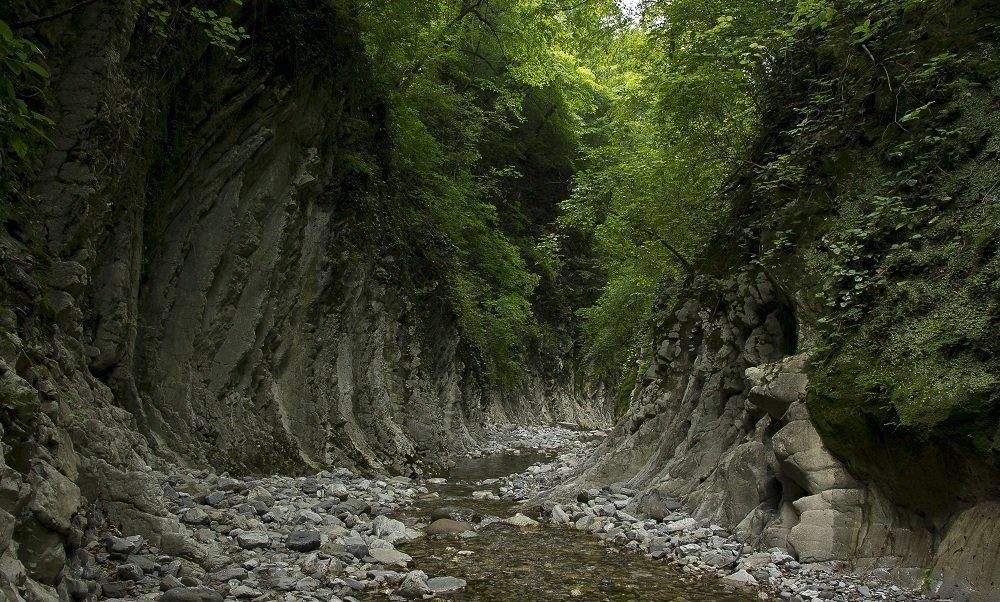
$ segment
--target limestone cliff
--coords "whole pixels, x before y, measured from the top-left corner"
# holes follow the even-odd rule
[[[6,600],[48,600],[86,595],[87,581],[74,554],[87,529],[87,517],[103,517],[165,550],[197,561],[206,555],[164,511],[152,471],[168,461],[223,470],[296,472],[334,465],[383,472],[418,472],[465,448],[475,428],[489,422],[569,420],[592,424],[603,419],[561,375],[537,375],[518,392],[488,394],[469,365],[460,334],[432,273],[416,273],[365,231],[358,207],[378,195],[373,183],[348,167],[360,154],[377,163],[384,140],[382,108],[366,84],[366,67],[349,15],[331,14],[316,22],[333,23],[332,62],[310,72],[297,68],[292,50],[270,47],[271,63],[252,55],[243,67],[193,37],[165,43],[145,29],[133,2],[91,3],[38,27],[33,36],[47,42],[57,106],[52,148],[43,156],[33,190],[38,210],[26,220],[8,220],[0,238],[0,387],[9,408],[0,459],[0,587]],[[282,4],[255,15],[261,44],[278,43]]]

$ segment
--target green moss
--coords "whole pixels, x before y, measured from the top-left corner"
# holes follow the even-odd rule
[[[790,73],[801,67],[801,81],[791,86],[782,78],[759,161],[767,166],[756,173],[750,194],[738,204],[738,218],[763,233],[753,256],[789,289],[801,291],[798,319],[819,333],[808,402],[824,440],[856,473],[888,484],[897,501],[927,511],[953,505],[958,491],[981,491],[1000,483],[1000,337],[1000,189],[1000,114],[994,109],[1000,101],[1000,52],[983,2],[913,4],[883,0],[866,7],[850,2],[839,9],[830,30],[849,29],[874,14],[882,18],[879,33],[865,43],[879,64],[852,61],[859,48],[832,34],[809,40],[786,68]]]

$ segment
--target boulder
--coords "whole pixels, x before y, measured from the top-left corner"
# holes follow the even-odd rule
[[[269,534],[264,531],[244,531],[237,534],[236,539],[239,546],[245,549],[251,549],[269,547],[271,543]]]
[[[377,563],[389,566],[405,567],[413,560],[410,556],[393,548],[377,548],[369,550],[369,556],[374,559]]]
[[[516,513],[514,516],[503,519],[501,522],[508,525],[520,528],[539,527],[539,522],[520,513]]]
[[[307,552],[319,549],[322,542],[322,537],[320,532],[316,530],[301,530],[295,531],[288,534],[285,540],[285,546],[292,550],[302,552]]]
[[[445,594],[454,593],[460,591],[466,587],[467,583],[464,579],[448,576],[436,577],[427,580],[427,586],[430,591],[435,594]]]
[[[422,571],[412,571],[406,575],[396,592],[397,595],[408,599],[421,598],[426,594],[432,593],[427,582],[427,575]]]
[[[407,534],[406,527],[402,522],[381,515],[373,519],[370,525],[371,531],[373,535],[392,544],[395,544],[409,539]]]
[[[722,578],[724,582],[746,586],[757,586],[758,584],[757,580],[745,570],[743,569]]]
[[[468,523],[445,518],[441,518],[436,520],[429,525],[425,531],[427,535],[435,535],[456,534],[472,530],[472,525]]]

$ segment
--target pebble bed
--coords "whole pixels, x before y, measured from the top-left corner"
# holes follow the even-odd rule
[[[81,551],[86,569],[100,581],[105,600],[159,600],[165,602],[205,602],[226,600],[353,601],[366,594],[383,593],[393,598],[410,599],[457,591],[466,585],[463,580],[448,576],[430,577],[418,570],[411,570],[412,559],[394,546],[424,536],[419,524],[409,525],[389,517],[428,488],[406,478],[368,479],[343,469],[303,478],[279,477],[237,479],[201,471],[177,471],[164,479],[163,489],[169,508],[193,533],[193,537],[211,553],[198,563],[173,555],[144,541],[140,536],[122,537],[112,531],[95,538]]]
[[[891,584],[888,570],[877,569],[863,575],[850,573],[843,563],[824,563],[802,564],[782,549],[754,550],[721,526],[691,517],[678,502],[668,503],[668,513],[662,519],[634,516],[626,511],[638,493],[630,488],[613,486],[580,491],[575,500],[568,503],[543,502],[541,519],[550,524],[592,533],[612,546],[672,563],[686,573],[720,578],[725,582],[757,589],[759,599],[780,599],[792,602],[845,602],[859,600],[888,600],[892,601],[941,600]],[[592,453],[598,443],[571,437],[564,450],[553,461],[532,465],[525,472],[482,484],[496,487],[499,497],[520,501],[544,498],[545,493],[578,473],[583,460]]]
[[[424,574],[397,546],[426,536],[469,537],[498,519],[494,518],[439,536],[424,518],[407,516],[404,510],[421,496],[434,495],[426,485],[443,483],[440,477],[418,482],[405,477],[369,478],[341,468],[307,477],[234,477],[178,468],[160,478],[166,507],[189,530],[185,536],[166,537],[155,547],[140,536],[125,536],[108,526],[91,532],[77,553],[83,570],[79,579],[70,579],[85,599],[98,586],[102,599],[174,602],[217,602],[225,600],[352,602],[374,598],[400,600],[432,598],[462,591],[467,582],[457,576]],[[781,598],[795,602],[874,600],[923,600],[927,598],[887,583],[888,574],[853,575],[830,563],[803,565],[781,550],[754,551],[723,528],[688,516],[678,502],[662,520],[633,516],[626,511],[637,493],[626,487],[581,490],[573,502],[542,502],[540,515],[528,512],[552,528],[569,528],[592,533],[622,553],[641,553],[676,565],[692,576],[721,578],[726,584],[757,589],[760,600]],[[604,434],[556,427],[498,427],[489,429],[481,447],[469,453],[470,457],[543,451],[554,459],[530,466],[524,473],[480,481],[472,497],[521,501],[535,499],[577,473],[583,460],[592,452]],[[519,513],[502,520],[512,526],[531,529],[542,525],[532,517]]]

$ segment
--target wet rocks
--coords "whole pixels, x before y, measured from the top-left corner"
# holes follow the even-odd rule
[[[427,580],[427,587],[432,593],[439,594],[448,594],[460,591],[466,587],[467,582],[463,579],[448,576],[431,578]]]
[[[341,468],[302,478],[276,476],[238,479],[201,470],[174,469],[173,473],[161,475],[164,505],[178,520],[181,531],[164,534],[158,547],[138,536],[121,537],[116,532],[89,545],[96,565],[90,570],[100,577],[106,598],[153,600],[157,596],[168,602],[213,602],[224,599],[245,600],[288,593],[295,601],[350,599],[354,594],[374,588],[394,587],[404,579],[397,571],[413,561],[394,545],[423,536],[420,532],[387,515],[428,490],[406,478],[378,479],[361,477]]]
[[[513,516],[502,520],[503,523],[514,527],[523,528],[536,527],[540,525],[539,522],[521,513],[517,513]]]
[[[536,504],[545,510],[551,524],[590,532],[620,550],[641,553],[670,563],[687,575],[719,578],[735,587],[760,588],[762,597],[770,592],[792,602],[812,602],[828,599],[838,601],[873,599],[904,601],[924,599],[917,593],[889,584],[889,574],[870,573],[864,576],[847,573],[835,563],[803,563],[779,547],[757,552],[722,526],[691,516],[683,510],[679,501],[656,490],[640,493],[627,487],[612,486],[579,490],[569,502],[560,496],[559,503],[545,499],[545,494],[574,474],[590,448],[587,442],[578,442],[551,461],[533,466],[523,473],[500,479],[500,491],[504,498],[517,500],[532,496]],[[642,512],[643,507],[656,509],[652,516]],[[560,490],[565,495],[567,487]]]
[[[441,518],[432,522],[425,530],[427,535],[442,535],[457,534],[472,530],[472,525],[462,521],[458,521],[448,518]]]
[[[757,586],[758,584],[757,580],[744,569],[738,571],[722,578],[724,581],[746,586]]]
[[[396,591],[396,595],[410,599],[424,597],[422,595],[432,593],[427,582],[427,575],[422,571],[412,571],[406,575],[398,589]]]
[[[412,562],[412,558],[408,555],[393,548],[377,548],[370,550],[369,555],[375,562],[387,566],[405,567]]]

